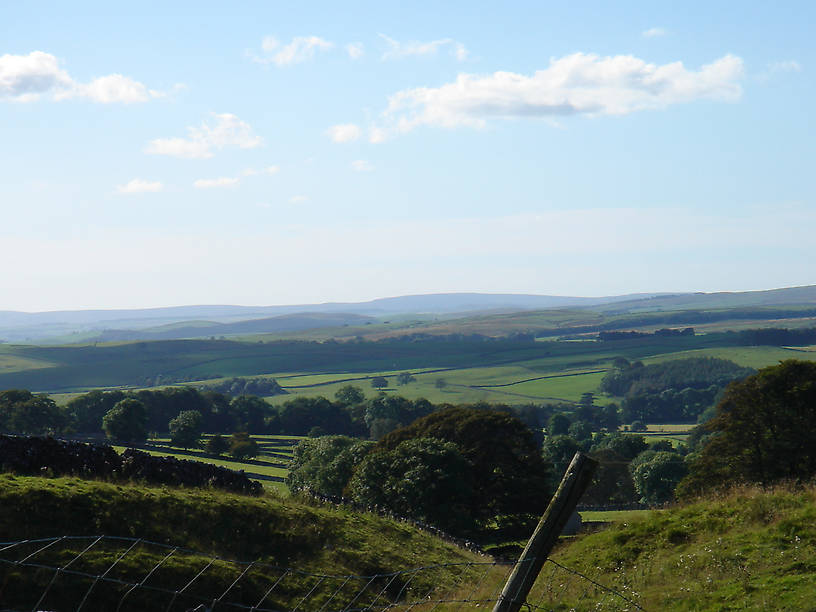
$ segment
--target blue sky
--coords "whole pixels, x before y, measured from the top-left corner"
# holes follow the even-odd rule
[[[44,310],[226,303],[259,305],[363,300],[394,295],[451,291],[512,292],[588,296],[635,292],[744,290],[813,284],[816,241],[813,98],[815,4],[809,2],[559,3],[537,2],[279,2],[67,3],[3,3],[0,29],[0,254],[4,260],[0,310]]]

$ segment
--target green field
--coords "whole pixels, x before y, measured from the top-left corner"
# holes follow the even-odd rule
[[[233,459],[227,455],[215,457],[198,449],[189,449],[185,450],[171,447],[169,438],[154,438],[148,441],[149,448],[139,449],[151,455],[174,457],[178,459],[199,461],[236,471],[244,471],[249,478],[261,481],[265,488],[275,490],[285,495],[289,493],[285,483],[269,479],[269,477],[285,479],[289,472],[285,466],[291,459],[295,443],[304,438],[300,436],[276,435],[253,435],[252,437],[260,446],[260,453],[254,460],[244,461]],[[114,445],[114,449],[121,453],[127,447]],[[205,433],[204,440],[210,435]]]
[[[775,365],[779,362],[787,359],[816,360],[816,353],[808,347],[773,347],[764,346],[760,347],[736,347],[706,348],[683,351],[654,356],[644,359],[644,363],[649,363],[675,359],[694,357],[713,357],[731,360],[740,365],[757,369],[771,365]]]
[[[235,471],[246,471],[251,478],[251,473],[267,476],[285,477],[288,473],[287,469],[234,460],[227,458],[217,458],[209,456],[202,452],[179,452],[172,449],[163,450],[143,449],[142,450],[153,456],[168,456],[175,457],[179,459],[192,460],[208,463]],[[123,452],[126,447],[120,446],[113,446],[119,453]]]
[[[5,363],[7,372],[0,368],[0,388],[22,388],[53,393],[58,403],[64,403],[77,393],[96,388],[153,388],[176,384],[208,385],[233,376],[274,376],[288,393],[268,399],[277,405],[297,395],[333,397],[339,388],[349,383],[361,388],[369,398],[380,392],[370,387],[372,377],[383,375],[390,379],[386,393],[399,394],[412,399],[423,397],[435,403],[510,403],[576,402],[584,392],[595,392],[615,356],[650,363],[687,357],[720,357],[757,369],[789,358],[816,359],[816,352],[810,347],[760,347],[735,345],[737,334],[718,333],[703,335],[676,337],[657,336],[611,341],[538,341],[503,339],[490,341],[466,336],[445,339],[423,338],[413,341],[391,339],[378,342],[240,342],[229,340],[182,340],[45,347],[3,345],[0,349],[0,365]],[[408,370],[417,380],[404,386],[396,386],[396,374]],[[444,379],[445,388],[437,388],[437,380]],[[616,399],[597,397],[600,404]]]

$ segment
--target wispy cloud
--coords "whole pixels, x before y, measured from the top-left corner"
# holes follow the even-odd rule
[[[662,37],[667,34],[667,30],[661,27],[653,27],[646,30],[641,33],[642,37],[647,38],[653,38]]]
[[[259,169],[250,168],[246,169],[242,172],[242,176],[272,175],[277,174],[280,170],[279,166],[273,166],[275,165]]]
[[[289,43],[284,45],[272,36],[268,36],[263,39],[261,47],[265,55],[260,57],[252,55],[253,61],[264,64],[273,63],[278,66],[285,66],[312,60],[318,51],[325,51],[334,47],[333,43],[316,36],[296,36]]]
[[[360,127],[355,124],[340,124],[330,127],[326,132],[335,143],[344,143],[356,141],[361,137],[362,131]]]
[[[766,72],[769,74],[799,72],[803,71],[800,63],[795,60],[784,60],[770,63],[767,67]]]
[[[158,181],[149,181],[136,178],[138,179],[133,179],[127,183],[116,187],[117,192],[121,194],[131,194],[153,192],[159,192],[163,190],[163,184]]]
[[[220,188],[233,186],[239,184],[239,179],[231,177],[222,177],[214,179],[201,179],[194,181],[193,186],[198,189]]]
[[[374,166],[370,162],[366,160],[355,160],[350,163],[352,168],[355,172],[370,172],[374,170]]]
[[[379,37],[386,42],[388,48],[381,57],[382,60],[394,60],[414,56],[414,57],[431,56],[436,55],[440,48],[446,47],[450,47],[452,53],[457,60],[464,61],[468,56],[468,52],[463,44],[450,38],[439,39],[425,42],[416,41],[400,42],[384,34],[379,34]]]
[[[120,74],[113,74],[97,78],[87,83],[76,82],[65,70],[60,68],[58,59],[54,55],[40,51],[34,51],[26,55],[15,55],[7,54],[0,56],[0,100],[9,100],[19,102],[32,102],[38,100],[42,95],[51,94],[54,100],[63,100],[71,98],[83,98],[100,103],[135,103],[166,96],[164,92],[150,89],[140,82]]]
[[[351,59],[355,60],[361,58],[364,54],[364,48],[363,44],[359,42],[350,43],[345,46],[347,53]]]
[[[802,71],[802,66],[797,60],[782,60],[768,63],[762,71],[755,75],[755,79],[764,83],[776,76],[781,74],[798,73]]]
[[[685,68],[681,61],[657,66],[632,56],[602,57],[594,54],[577,53],[550,61],[549,67],[529,75],[498,71],[489,76],[460,74],[455,81],[436,88],[423,87],[401,91],[391,96],[381,122],[372,129],[370,137],[371,142],[381,142],[389,136],[410,131],[423,125],[451,128],[463,126],[481,128],[491,119],[550,119],[574,115],[585,116],[623,115],[702,99],[737,101],[742,95],[743,61],[739,57],[727,55],[695,71]]]
[[[236,147],[246,149],[262,146],[263,140],[254,133],[250,125],[232,114],[226,113],[220,114],[212,113],[210,122],[206,120],[198,127],[187,127],[188,138],[161,138],[150,141],[145,149],[145,153],[195,159],[206,159],[214,156],[214,151],[229,147]]]
[[[289,201],[292,204],[299,204],[307,202],[309,200],[308,196],[304,195],[295,195],[290,198]]]

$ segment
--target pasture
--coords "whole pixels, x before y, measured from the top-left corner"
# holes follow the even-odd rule
[[[247,460],[236,460],[225,454],[217,457],[199,449],[182,449],[170,446],[170,438],[160,437],[150,439],[147,445],[139,449],[154,456],[163,456],[174,457],[181,460],[192,460],[199,461],[236,471],[244,471],[249,478],[261,481],[265,487],[273,489],[283,494],[288,494],[288,488],[279,479],[285,479],[288,474],[286,466],[291,459],[294,446],[304,437],[281,435],[253,435],[252,438],[259,444],[260,452],[256,458]],[[125,450],[125,446],[113,446],[120,453]],[[206,434],[202,437],[205,442],[213,434]]]
[[[0,384],[0,388],[24,388],[53,394],[59,403],[66,403],[75,393],[96,388],[152,388],[178,384],[206,386],[221,378],[240,376],[274,376],[288,394],[268,398],[275,406],[295,396],[333,396],[340,387],[352,383],[371,398],[380,392],[370,386],[372,377],[387,376],[390,386],[384,391],[414,399],[423,397],[435,403],[467,403],[482,402],[518,404],[533,402],[576,402],[584,392],[597,392],[599,384],[615,356],[652,363],[673,359],[708,356],[729,359],[741,365],[759,368],[790,358],[816,359],[816,353],[809,347],[736,346],[735,334],[720,333],[696,336],[672,337],[655,336],[611,341],[534,341],[519,339],[487,340],[469,337],[371,342],[241,342],[221,340],[183,340],[54,347],[0,346]],[[417,379],[403,386],[396,385],[396,375],[407,370]],[[597,404],[615,400],[598,396]]]

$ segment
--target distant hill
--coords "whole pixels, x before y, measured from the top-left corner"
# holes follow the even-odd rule
[[[610,313],[628,313],[670,310],[709,309],[774,306],[774,307],[791,306],[816,305],[816,285],[759,291],[700,293],[690,293],[670,295],[656,295],[652,297],[618,301],[614,303],[608,302],[593,309],[601,312]]]
[[[141,330],[166,325],[185,323],[192,327],[199,327],[203,324],[231,323],[290,315],[335,314],[375,317],[387,317],[402,314],[425,314],[444,315],[490,311],[516,311],[597,305],[654,296],[659,294],[636,294],[595,298],[549,296],[517,294],[444,293],[383,298],[365,302],[267,306],[203,305],[140,309],[59,311],[30,313],[14,311],[0,311],[0,339],[12,342],[33,342],[58,339],[62,342],[125,338],[124,330]],[[223,335],[241,333],[270,333],[293,330],[293,328],[246,331],[215,331],[211,334],[196,334],[189,336],[165,333],[161,338],[199,337],[203,335]],[[127,339],[153,337],[149,334],[129,335]]]
[[[816,306],[816,285],[763,291],[671,294],[664,293],[634,294],[593,298],[523,294],[449,293],[382,298],[365,302],[267,306],[200,305],[132,310],[95,310],[28,313],[12,311],[0,311],[0,339],[9,342],[67,342],[189,338],[268,333],[282,334],[345,326],[359,326],[398,316],[442,317],[446,318],[503,313],[568,310],[598,313],[606,316],[667,311],[739,308]]]
[[[288,315],[243,321],[232,323],[222,323],[207,321],[196,321],[171,324],[154,328],[135,330],[103,330],[94,339],[101,342],[141,340],[156,340],[215,337],[238,335],[261,334],[295,332],[302,330],[365,324],[376,320],[371,317],[352,314],[300,313]]]

